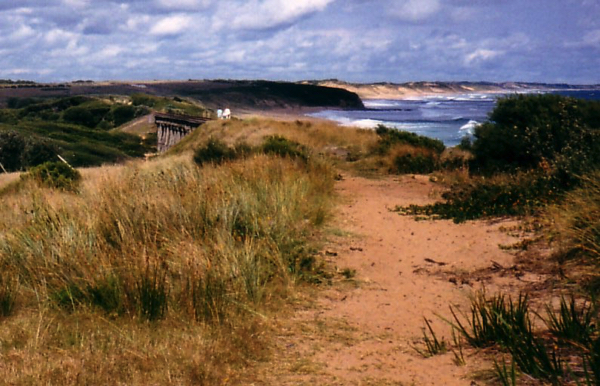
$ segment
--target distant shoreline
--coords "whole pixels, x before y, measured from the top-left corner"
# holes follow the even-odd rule
[[[351,83],[333,80],[315,82],[319,86],[339,88],[355,93],[363,100],[385,99],[392,100],[401,100],[413,98],[420,98],[436,96],[461,95],[478,93],[485,94],[520,93],[587,90],[600,90],[600,85],[584,85],[550,84],[515,82],[494,83],[484,82],[412,82],[399,84],[389,83],[373,83],[369,84]]]

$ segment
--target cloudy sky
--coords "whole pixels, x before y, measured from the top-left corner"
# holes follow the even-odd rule
[[[0,0],[0,78],[46,81],[93,80],[210,79],[216,78],[292,80],[336,78],[353,82],[439,80],[536,81],[545,82],[600,83],[600,0]]]

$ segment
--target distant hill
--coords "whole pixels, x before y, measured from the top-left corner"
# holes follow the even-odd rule
[[[214,109],[226,106],[234,108],[272,109],[304,107],[363,108],[362,100],[355,93],[336,87],[329,87],[312,84],[266,81],[207,80],[205,81],[191,80],[187,81],[116,82],[98,82],[80,81],[71,83],[54,85],[44,84],[0,84],[0,105],[5,104],[10,97],[29,98],[58,97],[86,95],[130,95],[141,93],[159,96],[192,98],[208,108]]]

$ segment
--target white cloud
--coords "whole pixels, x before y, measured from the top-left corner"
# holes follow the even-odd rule
[[[402,20],[415,22],[424,20],[437,13],[441,8],[440,0],[397,0],[389,5],[390,12]]]
[[[117,45],[109,45],[97,53],[97,56],[101,58],[112,58],[117,56],[123,52],[124,50],[123,48]]]
[[[153,35],[177,35],[183,32],[190,26],[191,22],[191,17],[184,15],[177,15],[164,18],[153,25],[149,32]]]
[[[155,3],[159,8],[169,10],[181,10],[196,11],[205,9],[212,4],[212,0],[155,0]]]
[[[587,33],[586,33],[583,39],[583,43],[588,46],[599,47],[600,49],[600,29],[589,32]]]
[[[477,49],[477,50],[469,54],[465,57],[465,64],[470,65],[491,60],[503,54],[503,52],[501,51],[486,49]]]
[[[35,34],[34,30],[30,27],[26,25],[22,25],[7,37],[10,40],[19,40],[29,38]]]
[[[243,5],[238,7],[231,3],[226,3],[221,8],[219,14],[220,22],[221,26],[230,26],[237,29],[260,30],[291,24],[305,16],[324,10],[333,0],[304,0],[300,1],[282,0],[253,0]]]

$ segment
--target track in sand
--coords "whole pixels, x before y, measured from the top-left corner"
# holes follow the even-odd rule
[[[493,367],[478,352],[465,349],[466,366],[457,366],[452,352],[425,359],[411,347],[422,347],[422,329],[425,325],[424,317],[429,320],[437,335],[451,344],[451,327],[438,316],[450,317],[449,305],[455,305],[466,311],[469,305],[469,295],[485,286],[488,293],[505,292],[515,294],[527,278],[516,279],[513,275],[486,277],[471,274],[493,266],[509,267],[513,264],[514,256],[498,247],[519,241],[500,229],[516,225],[514,221],[487,222],[475,221],[459,224],[448,221],[416,221],[413,217],[400,215],[389,210],[398,205],[433,203],[432,192],[436,189],[426,176],[404,176],[399,178],[372,180],[359,177],[347,177],[337,184],[341,202],[337,220],[339,228],[348,233],[331,241],[323,253],[331,264],[350,274],[357,271],[352,280],[342,280],[316,297],[317,304],[298,310],[290,321],[282,322],[282,333],[278,338],[277,363],[270,369],[267,384],[290,385],[479,385],[474,374]]]

